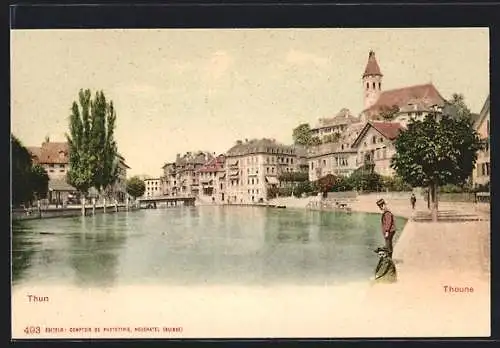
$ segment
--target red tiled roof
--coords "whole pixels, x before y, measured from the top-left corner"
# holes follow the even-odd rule
[[[34,163],[37,164],[38,164],[41,157],[41,147],[29,147],[27,148],[31,155]]]
[[[39,162],[43,164],[65,164],[69,163],[69,147],[67,142],[43,142],[40,153]]]
[[[380,68],[375,57],[375,55],[374,51],[370,51],[368,61],[364,72],[363,77],[370,75],[376,75],[383,76],[381,72]]]
[[[397,122],[384,122],[368,121],[352,144],[352,147],[355,147],[366,134],[368,129],[372,127],[378,131],[381,135],[390,140],[395,140],[403,128],[401,124]]]
[[[395,122],[377,122],[373,121],[371,122],[370,122],[373,128],[374,128],[385,137],[390,140],[392,140],[396,139],[400,132],[402,128],[402,124]]]
[[[215,158],[214,158],[209,161],[202,167],[197,171],[201,172],[214,172],[218,171],[223,168],[225,159],[225,155],[220,155]]]
[[[435,105],[444,106],[445,99],[440,94],[432,83],[427,83],[429,84],[418,85],[395,89],[382,92],[376,103],[364,111],[372,114],[379,112],[383,109],[392,107],[396,105],[401,108],[417,101],[422,102],[428,106]]]

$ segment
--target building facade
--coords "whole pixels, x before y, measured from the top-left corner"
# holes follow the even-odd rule
[[[395,154],[396,150],[393,143],[403,128],[402,124],[395,122],[391,122],[369,121],[363,128],[352,144],[352,148],[356,150],[357,156],[356,167],[367,165],[374,165],[374,172],[384,176],[394,176],[394,170],[390,167],[392,158]]]
[[[430,112],[442,109],[445,105],[446,101],[432,83],[415,85],[384,91],[382,88],[382,82],[383,76],[373,51],[370,51],[368,61],[362,79],[362,83],[364,91],[364,109],[361,113],[360,117],[363,121],[378,120],[383,120],[384,116],[390,117],[391,121],[398,122],[404,126],[412,119],[422,119]]]
[[[198,170],[199,180],[201,187],[199,198],[203,200],[215,203],[224,203],[226,198],[225,196],[226,182],[225,156],[221,154],[209,161]]]
[[[308,157],[309,167],[309,181],[315,181],[327,175],[332,174],[338,176],[349,176],[357,167],[357,151],[351,148],[350,143],[339,142],[335,143],[328,143],[313,147],[309,149]]]
[[[160,179],[163,194],[169,196],[193,196],[198,197],[201,189],[199,171],[205,164],[214,158],[214,154],[204,151],[198,151],[196,152],[188,152],[182,156],[177,154],[175,162],[167,163],[163,166],[163,175]]]
[[[486,149],[479,151],[475,168],[472,177],[474,186],[477,187],[483,186],[490,183],[491,168],[490,163],[490,96],[488,96],[479,115],[479,117],[474,124],[474,126],[481,139],[485,144],[485,148]]]
[[[143,197],[145,198],[149,198],[161,196],[163,195],[162,191],[161,182],[160,178],[145,178],[144,181],[145,187],[145,191]]]
[[[346,132],[350,125],[358,123],[361,121],[358,117],[354,117],[349,110],[350,109],[343,108],[332,118],[323,118],[319,119],[318,123],[315,127],[311,128],[311,135],[319,138],[323,142],[329,139],[337,139],[343,135]]]
[[[52,142],[47,137],[40,147],[27,147],[31,154],[33,163],[41,165],[46,171],[49,177],[49,188],[48,199],[51,204],[60,204],[66,202],[77,194],[77,190],[67,183],[67,174],[70,168],[69,159],[70,155],[69,144],[66,142]],[[117,156],[118,176],[117,180],[110,189],[112,196],[120,202],[124,202],[127,196],[126,189],[126,185],[127,169],[131,169],[125,162],[124,157],[119,154]]]
[[[269,188],[279,186],[279,175],[283,173],[299,171],[305,167],[303,161],[297,160],[297,148],[281,144],[272,139],[265,139],[255,139],[251,140],[239,141],[232,148],[227,151],[225,164],[226,174],[226,193],[227,199],[226,203],[233,204],[245,204],[267,201],[268,195]]]

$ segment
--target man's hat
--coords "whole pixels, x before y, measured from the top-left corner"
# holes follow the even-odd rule
[[[387,252],[388,254],[389,250],[385,247],[379,247],[373,251],[376,253],[383,252]]]
[[[379,206],[381,206],[385,204],[385,200],[384,199],[380,199],[376,201],[376,204]]]

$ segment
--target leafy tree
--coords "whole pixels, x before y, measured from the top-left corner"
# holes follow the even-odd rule
[[[309,146],[313,146],[321,144],[321,142],[320,138],[316,136],[312,136],[310,125],[307,123],[303,123],[293,129],[293,133],[292,135],[294,143],[294,144],[308,147]]]
[[[323,139],[322,143],[324,144],[327,143],[335,143],[339,141],[341,136],[340,133],[334,132],[336,133],[326,135]]]
[[[37,198],[44,198],[47,196],[48,188],[49,177],[45,169],[41,165],[35,164],[31,169],[31,176],[30,181],[33,192]]]
[[[316,181],[316,185],[319,191],[323,193],[332,191],[332,190],[335,186],[337,183],[338,179],[335,175],[331,174],[326,174],[328,175],[324,176]]]
[[[127,186],[126,184],[127,193],[135,199],[143,195],[146,189],[144,181],[139,178],[140,177],[134,176],[127,180]]]
[[[459,118],[471,119],[471,112],[467,105],[466,105],[464,96],[462,94],[454,93],[451,98],[451,99],[446,102],[447,106],[451,108],[447,109],[450,113],[454,113]]]
[[[286,172],[281,174],[280,173],[279,180],[281,182],[300,182],[307,181],[308,179],[308,173],[304,172]]]
[[[30,185],[32,162],[31,156],[29,152],[15,136],[11,134],[11,163],[12,185],[12,204],[17,205],[30,202],[33,199]]]
[[[310,146],[312,138],[310,125],[307,123],[303,123],[293,129],[293,135],[292,133],[293,140],[296,145]]]
[[[404,181],[415,187],[428,187],[431,196],[433,220],[437,220],[437,187],[447,184],[459,185],[465,183],[472,173],[477,157],[477,153],[483,146],[477,133],[468,119],[462,118],[453,119],[444,113],[438,122],[436,112],[426,116],[425,121],[414,121],[408,124],[408,128],[402,131],[394,143],[396,153],[392,160],[391,166]]]
[[[70,168],[67,175],[67,182],[83,193],[87,193],[90,188],[94,187],[100,192],[114,183],[117,178],[117,147],[114,138],[114,132],[116,116],[112,101],[107,102],[103,92],[97,92],[93,100],[91,98],[91,90],[79,90],[78,99],[79,103],[73,102],[71,110],[69,130],[71,134],[67,135],[70,155]]]
[[[298,183],[294,189],[293,194],[297,197],[301,197],[304,193],[308,194],[312,192],[313,192],[314,189],[312,183],[309,181],[304,181],[299,183]]]
[[[311,138],[310,145],[311,146],[316,146],[321,144],[322,143],[320,138],[318,136],[314,136]]]
[[[276,198],[279,193],[279,188],[275,186],[272,186],[267,189],[267,200]]]
[[[389,121],[394,119],[400,110],[398,106],[396,105],[391,106],[393,107],[384,106],[381,111],[379,115],[379,116],[381,119]]]

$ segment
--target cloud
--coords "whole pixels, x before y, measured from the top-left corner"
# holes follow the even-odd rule
[[[288,64],[297,65],[313,64],[321,67],[326,66],[328,62],[327,58],[321,57],[310,53],[294,50],[290,50],[286,56],[286,61]]]

